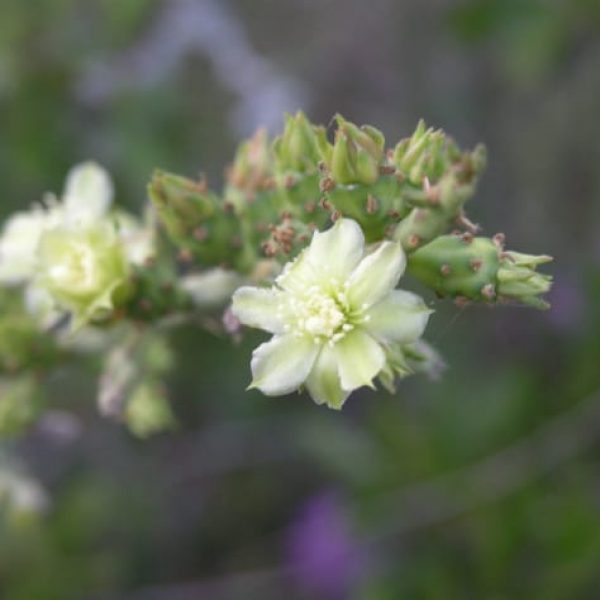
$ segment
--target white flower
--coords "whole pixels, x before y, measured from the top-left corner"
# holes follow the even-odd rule
[[[28,212],[17,212],[9,218],[4,227],[0,239],[0,285],[19,285],[24,283],[32,277],[35,271],[37,245],[44,230],[60,222],[60,217],[56,208],[46,211],[40,208],[35,208]]]
[[[121,210],[111,210],[113,199],[113,184],[107,171],[94,162],[85,162],[73,167],[68,173],[61,201],[49,194],[44,201],[45,207],[35,206],[28,212],[17,213],[8,220],[0,237],[0,284],[9,285],[26,284],[25,299],[27,307],[47,326],[54,322],[65,309],[73,314],[76,326],[111,310],[115,293],[121,288],[128,271],[128,264],[143,264],[154,254],[154,237],[151,227],[142,225],[136,218]]]
[[[91,226],[108,219],[114,222],[118,230],[119,237],[123,242],[129,262],[142,265],[154,252],[154,242],[151,230],[143,227],[136,218],[122,211],[110,212],[113,199],[113,186],[109,173],[99,165],[93,162],[85,162],[72,167],[67,176],[62,201],[58,201],[53,195],[47,195],[44,207],[37,205],[30,210],[16,213],[7,220],[0,236],[0,285],[19,285],[27,283],[35,276],[37,261],[37,249],[43,233],[57,227],[81,228]]]
[[[304,385],[316,403],[340,409],[351,391],[364,385],[373,386],[372,381],[386,365],[385,346],[390,343],[412,343],[422,335],[431,312],[420,297],[410,292],[394,289],[405,268],[406,258],[399,243],[383,242],[373,252],[365,255],[364,238],[360,225],[349,219],[339,219],[331,229],[323,233],[315,233],[310,245],[292,262],[288,264],[271,289],[241,287],[233,296],[233,312],[243,324],[263,329],[274,334],[272,339],[255,349],[251,363],[253,381],[251,385],[268,395],[284,395]]]
[[[26,283],[35,275],[37,260],[37,249],[43,233],[57,226],[68,225],[75,227],[91,225],[106,216],[112,201],[112,184],[109,176],[103,168],[91,161],[76,166],[71,169],[67,177],[62,203],[58,202],[52,195],[48,195],[45,208],[41,206],[35,206],[29,211],[18,212],[8,219],[3,229],[0,239],[0,284],[9,285],[18,285]]]
[[[124,299],[127,285],[126,281],[129,271],[122,243],[118,238],[114,225],[105,221],[100,221],[96,224],[79,227],[57,227],[43,233],[40,239],[38,250],[38,274],[36,280],[37,286],[47,291],[58,306],[70,312],[73,318],[72,327],[76,329],[91,320],[102,318],[111,313],[117,299]]]

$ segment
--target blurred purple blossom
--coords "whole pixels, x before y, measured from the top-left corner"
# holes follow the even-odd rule
[[[581,326],[584,310],[585,300],[581,282],[563,274],[564,275],[556,275],[554,284],[548,298],[551,304],[551,308],[547,313],[548,318],[553,325],[558,329],[565,332],[574,332]]]
[[[311,598],[317,597],[332,600],[347,598],[349,592],[360,579],[364,573],[366,565],[366,553],[352,534],[350,521],[343,510],[338,496],[334,492],[326,491],[312,496],[302,506],[288,529],[286,543],[286,553],[289,568],[298,586],[309,594]]]

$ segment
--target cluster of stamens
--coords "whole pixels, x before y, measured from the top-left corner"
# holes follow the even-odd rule
[[[332,346],[342,339],[359,324],[368,321],[368,315],[364,315],[364,306],[360,311],[353,310],[349,305],[345,290],[346,286],[341,286],[334,281],[326,289],[317,285],[308,286],[306,290],[299,293],[283,293],[278,313],[285,323],[284,330],[298,337],[310,336],[317,345],[326,343]]]

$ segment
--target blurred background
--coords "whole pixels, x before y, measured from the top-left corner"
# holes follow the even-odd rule
[[[354,394],[341,415],[314,406],[306,396],[271,399],[243,390],[249,379],[249,354],[262,335],[248,333],[239,346],[198,329],[176,331],[172,336],[178,362],[169,383],[179,429],[142,441],[96,413],[94,377],[74,369],[59,371],[49,384],[53,410],[26,436],[2,442],[2,455],[20,463],[20,497],[32,510],[0,519],[0,597],[9,600],[179,600],[204,599],[393,600],[401,598],[597,599],[600,579],[600,3],[596,0],[303,0],[34,0],[2,0],[0,7],[0,217],[40,199],[46,190],[60,191],[69,166],[87,158],[98,160],[115,175],[118,203],[141,211],[149,173],[158,166],[191,176],[204,171],[217,189],[237,142],[261,124],[277,133],[285,111],[305,110],[312,120],[327,124],[334,113],[383,129],[390,144],[411,133],[420,117],[452,134],[465,148],[484,141],[489,151],[489,165],[469,212],[488,235],[505,231],[510,249],[554,255],[555,284],[548,313],[515,307],[458,309],[449,303],[439,303],[427,333],[450,367],[437,383],[416,376],[400,384],[397,396],[367,390]]]

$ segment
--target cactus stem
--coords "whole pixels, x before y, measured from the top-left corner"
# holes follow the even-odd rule
[[[388,238],[392,238],[396,230],[396,226],[391,224],[384,228],[384,237]]]
[[[266,257],[270,257],[268,258],[275,256],[276,252],[276,248],[272,242],[265,242],[261,244],[261,248]]]
[[[208,237],[208,231],[206,227],[204,227],[200,226],[200,227],[195,228],[193,232],[193,235],[196,240],[200,242],[205,241]]]
[[[483,264],[483,261],[480,259],[472,259],[470,262],[470,266],[473,271],[475,272],[479,271]]]
[[[438,205],[440,201],[440,189],[436,186],[432,186],[428,177],[426,175],[423,179],[423,191],[424,191],[428,201],[433,205]]]
[[[390,165],[383,165],[379,167],[379,174],[382,175],[393,175],[396,173],[396,169],[394,166]]]
[[[482,296],[484,296],[487,300],[491,301],[495,299],[496,295],[496,293],[494,285],[490,283],[488,283],[482,287],[481,292]]]
[[[446,277],[450,275],[452,270],[449,264],[445,264],[441,266],[440,271],[443,276]]]
[[[415,213],[415,221],[417,222],[421,222],[428,218],[429,213],[427,210],[418,209]]]
[[[368,194],[366,202],[366,210],[367,214],[373,214],[378,210],[379,204],[376,198],[370,194]]]
[[[415,234],[411,234],[407,239],[407,243],[410,248],[416,248],[420,245],[421,241],[421,237]]]
[[[322,208],[325,210],[329,212],[331,212],[333,207],[332,206],[330,202],[324,197],[323,197],[320,202]]]
[[[330,177],[324,177],[320,182],[319,186],[321,191],[324,192],[328,192],[334,189],[335,188],[335,184],[334,180]]]

